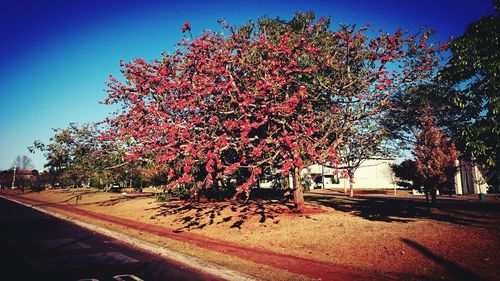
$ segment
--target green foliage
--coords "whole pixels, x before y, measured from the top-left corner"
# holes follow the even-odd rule
[[[37,181],[35,182],[34,183],[30,185],[30,189],[35,192],[38,192],[43,190],[44,189],[43,184]]]
[[[396,184],[404,188],[409,188],[414,189],[421,190],[423,185],[423,180],[417,172],[416,163],[414,160],[408,159],[399,164],[395,164],[391,165],[391,168],[397,178],[399,179]]]
[[[400,148],[411,150],[417,142],[417,137],[420,133],[422,129],[421,125],[425,117],[430,114],[435,116],[436,125],[442,129],[447,135],[451,135],[451,130],[461,127],[465,124],[462,119],[463,111],[456,108],[449,102],[450,98],[446,95],[442,95],[443,92],[439,84],[430,83],[422,86],[411,88],[404,92],[400,92],[391,97],[391,102],[392,108],[387,117],[383,121],[384,126],[390,134],[392,139],[399,141]]]
[[[171,200],[171,196],[168,192],[164,191],[163,191],[159,193],[157,193],[156,192],[155,197],[158,202],[166,202]]]
[[[500,56],[500,18],[498,14],[499,1],[493,1],[497,11],[494,15],[482,17],[479,21],[470,23],[464,34],[449,43],[451,57],[439,72],[433,82],[426,85],[422,85],[402,91],[391,98],[392,110],[388,117],[384,122],[394,139],[399,139],[402,147],[406,149],[411,149],[422,129],[420,125],[424,117],[430,114],[434,116],[436,124],[446,135],[450,136],[463,156],[495,171],[499,160],[500,140],[500,88]]]
[[[498,12],[499,4],[497,0],[495,4],[497,11],[494,15],[484,17],[468,26],[464,34],[451,42],[450,47],[452,57],[436,79],[441,86],[441,97],[448,97],[448,104],[454,110],[459,112],[461,122],[458,126],[451,123],[449,126],[457,143],[459,148],[474,158],[475,161],[491,168],[496,167],[499,156],[500,144],[500,125],[498,121],[500,117],[500,19]]]
[[[127,174],[128,170],[133,170],[130,164],[124,168],[120,147],[99,140],[101,133],[96,124],[89,124],[79,125],[71,123],[68,128],[60,129],[54,129],[54,135],[51,139],[51,143],[45,144],[37,141],[28,149],[33,152],[37,150],[44,152],[47,160],[45,167],[49,169],[51,176],[48,178],[50,185],[73,186],[73,187],[92,184],[96,187],[101,187],[108,186],[119,181],[126,181],[125,177],[129,177],[132,173]]]
[[[180,185],[175,188],[171,190],[171,195],[181,200],[186,200],[190,198],[191,198],[192,192],[189,188],[184,185]]]

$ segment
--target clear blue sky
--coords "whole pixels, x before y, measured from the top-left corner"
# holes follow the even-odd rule
[[[0,169],[9,169],[16,155],[29,155],[38,170],[44,167],[45,159],[41,153],[29,154],[27,147],[36,139],[47,142],[52,134],[51,128],[66,127],[71,121],[80,123],[104,120],[109,108],[97,103],[105,97],[104,89],[108,74],[119,74],[119,63],[121,59],[128,61],[140,57],[148,60],[159,57],[162,51],[171,51],[182,36],[180,29],[185,21],[192,22],[193,35],[201,34],[204,29],[218,29],[217,20],[223,18],[230,24],[241,24],[264,15],[290,19],[296,11],[314,11],[317,16],[331,16],[334,23],[355,23],[362,26],[367,23],[391,32],[399,27],[415,31],[422,25],[436,29],[438,37],[443,41],[452,36],[460,36],[469,22],[494,11],[490,0],[453,0],[385,1],[367,0],[313,1],[295,0],[271,1],[134,1],[130,0],[114,1],[73,0],[47,1],[5,0],[0,3]]]

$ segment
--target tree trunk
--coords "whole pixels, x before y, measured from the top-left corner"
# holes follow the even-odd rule
[[[300,179],[300,172],[299,168],[294,168],[293,173],[293,188],[294,204],[295,210],[299,212],[303,210],[304,206],[303,188]]]
[[[429,192],[427,189],[423,192],[425,192],[426,199],[426,203],[429,204]]]
[[[350,196],[351,198],[354,197],[353,190],[353,183],[350,179],[349,181],[350,191]]]
[[[436,189],[433,188],[431,191],[431,199],[432,205],[436,205],[437,201],[436,198],[437,194],[436,193]]]
[[[322,163],[321,167],[322,185],[322,189],[325,189],[325,180],[324,171],[324,167]]]
[[[354,172],[348,172],[349,179],[350,195],[351,198],[354,197],[353,189],[354,177]]]

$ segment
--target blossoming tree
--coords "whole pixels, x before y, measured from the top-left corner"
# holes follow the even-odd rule
[[[207,32],[193,39],[184,39],[175,53],[163,55],[162,59],[149,62],[138,59],[130,63],[122,63],[125,82],[110,76],[108,95],[105,104],[121,104],[121,110],[106,120],[110,126],[105,138],[124,141],[130,150],[126,160],[131,161],[143,158],[151,159],[168,172],[168,180],[172,186],[180,184],[189,185],[195,194],[204,189],[234,186],[236,194],[249,193],[256,180],[263,174],[282,173],[293,177],[294,204],[299,211],[304,203],[299,171],[312,163],[338,164],[336,148],[350,136],[351,127],[369,118],[376,118],[387,108],[389,95],[423,82],[434,73],[436,46],[428,44],[428,33],[407,36],[400,30],[393,34],[381,33],[372,39],[366,35],[368,27],[357,29],[353,26],[341,26],[339,30],[330,30],[330,20],[322,18],[316,22],[312,13],[298,14],[289,22],[271,19],[262,19],[256,24],[248,24],[237,29],[221,22],[228,36],[221,32]],[[191,25],[186,23],[182,30],[191,32]]]

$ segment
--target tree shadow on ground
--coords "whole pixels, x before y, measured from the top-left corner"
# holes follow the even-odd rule
[[[308,202],[317,204],[333,208],[337,211],[349,213],[371,221],[398,222],[406,223],[415,221],[422,218],[468,226],[474,226],[495,229],[500,229],[499,223],[500,219],[500,202],[472,202],[461,200],[440,200],[438,204],[432,208],[424,201],[419,199],[405,198],[395,198],[379,196],[359,197],[352,198],[342,195],[324,194],[310,193],[305,196]]]
[[[443,267],[453,276],[453,280],[461,280],[468,281],[472,280],[479,281],[485,281],[487,280],[453,262],[435,254],[427,248],[414,241],[407,239],[403,238],[400,240],[432,261],[438,264]]]
[[[74,192],[67,198],[63,200],[55,202],[49,202],[37,204],[33,206],[40,206],[58,204],[73,204],[81,206],[95,205],[100,206],[112,206],[124,202],[136,199],[146,198],[150,198],[154,197],[154,193],[129,194],[125,195],[118,195],[109,199],[104,200],[96,202],[82,203],[78,202],[78,200],[81,200],[86,197],[93,194],[102,193],[99,191],[88,191],[90,192],[74,193]]]
[[[64,190],[60,192],[63,193],[68,193],[68,197],[59,201],[55,202],[46,202],[32,205],[35,206],[41,206],[57,204],[62,204],[66,203],[69,204],[73,203],[77,204],[77,200],[79,200],[84,196],[86,196],[98,193],[101,191],[90,191],[76,192],[69,190]],[[41,191],[32,191],[28,193],[38,193]],[[86,204],[81,204],[84,205]]]
[[[275,202],[275,200],[252,200],[245,203],[222,201],[224,202],[194,202],[188,203],[181,201],[173,201],[165,203],[153,209],[157,209],[157,213],[150,218],[154,219],[161,217],[173,216],[177,218],[173,221],[183,225],[174,231],[178,232],[194,229],[202,229],[210,225],[226,225],[230,228],[236,228],[240,229],[248,220],[255,220],[264,226],[268,222],[279,223],[277,217],[281,214],[291,213],[292,205]]]
[[[150,198],[154,197],[154,194],[144,193],[140,194],[126,195],[121,195],[104,201],[92,203],[86,203],[89,205],[107,206],[111,206],[128,201],[138,199],[146,198]],[[81,204],[84,205],[86,204]]]

